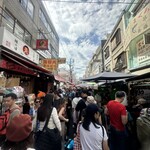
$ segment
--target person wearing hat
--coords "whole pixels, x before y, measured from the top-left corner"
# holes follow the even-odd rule
[[[21,115],[16,115],[9,124],[6,129],[6,137],[7,141],[4,144],[2,148],[4,150],[12,149],[19,150],[25,150],[30,147],[33,147],[32,130],[32,124],[31,117],[27,114],[19,114]]]
[[[81,133],[79,134],[80,138],[80,141],[82,149],[83,150],[109,150],[108,144],[107,141],[108,139],[106,131],[104,127],[99,123],[100,111],[97,105],[95,104],[90,104],[86,107],[83,121],[78,127],[79,129],[77,130]]]
[[[45,92],[39,91],[37,95],[37,98],[41,98],[45,97],[46,93],[45,95]]]
[[[86,105],[92,104],[96,104],[97,103],[94,98],[93,96],[88,96],[87,98]]]

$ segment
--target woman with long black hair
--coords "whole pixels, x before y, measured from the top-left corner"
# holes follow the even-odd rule
[[[44,98],[44,100],[42,104],[39,108],[37,112],[37,117],[36,122],[34,126],[35,127],[36,125],[36,131],[37,131],[35,135],[35,146],[36,150],[61,150],[61,139],[60,135],[61,129],[61,125],[57,112],[56,108],[51,104],[53,104],[53,100],[54,98],[52,94],[47,94]]]
[[[82,150],[109,150],[107,140],[108,139],[105,128],[99,123],[100,111],[97,105],[95,104],[89,104],[85,110],[84,118],[82,123],[79,126],[80,135],[80,139]]]

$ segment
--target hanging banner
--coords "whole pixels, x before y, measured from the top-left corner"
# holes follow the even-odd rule
[[[57,71],[58,67],[58,60],[56,59],[45,59],[43,60],[42,61],[42,66],[46,69],[52,72]]]
[[[36,42],[36,49],[44,50],[48,50],[48,39],[37,39]]]

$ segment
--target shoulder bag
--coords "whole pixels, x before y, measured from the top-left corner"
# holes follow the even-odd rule
[[[35,135],[35,146],[36,150],[61,150],[61,136],[59,130],[57,128],[51,129],[50,130],[47,126],[50,119],[50,118],[53,108],[51,108],[50,111],[49,115],[44,126],[43,130],[41,131],[36,132]]]
[[[77,134],[75,138],[74,139],[74,143],[73,150],[82,150],[80,139],[80,129],[81,123],[78,124]]]

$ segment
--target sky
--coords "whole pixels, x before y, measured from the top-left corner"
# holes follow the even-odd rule
[[[78,78],[82,77],[85,73],[86,68],[93,55],[100,44],[101,40],[106,38],[107,34],[111,33],[120,15],[123,10],[128,4],[119,3],[110,3],[113,2],[129,2],[132,0],[100,0],[98,1],[109,2],[107,3],[83,3],[86,2],[91,2],[91,1],[95,2],[99,0],[70,0],[68,1],[73,1],[84,2],[82,3],[75,3],[61,2],[61,0],[56,0],[60,2],[55,2],[55,0],[43,0],[44,5],[51,19],[60,39],[59,50],[59,56],[63,58],[66,57],[67,59],[67,63],[59,67],[63,67],[68,68],[68,64],[70,60],[70,59],[74,60],[74,73]]]

